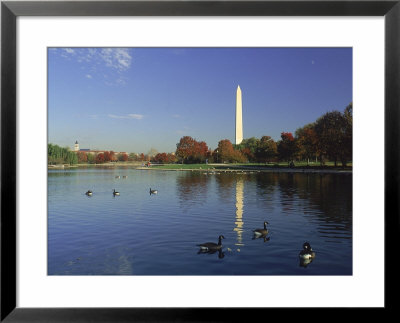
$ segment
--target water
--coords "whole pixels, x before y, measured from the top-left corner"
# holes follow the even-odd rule
[[[205,174],[200,172],[140,170],[126,168],[98,169],[48,170],[48,275],[352,275],[352,174],[339,174],[267,173],[235,173]],[[208,253],[198,253],[199,249],[196,244],[207,242],[217,242],[220,234],[224,236],[222,252]],[[316,252],[316,258],[310,264],[300,264],[298,254],[306,240]],[[263,221],[269,221],[267,238],[254,239],[252,230],[263,227]],[[157,195],[149,195],[149,188],[159,190]],[[120,196],[113,196],[113,188],[120,192]],[[93,196],[86,196],[85,191],[93,190]]]

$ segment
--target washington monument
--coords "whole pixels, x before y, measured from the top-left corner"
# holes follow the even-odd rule
[[[235,137],[235,144],[237,145],[241,143],[243,139],[243,133],[242,114],[242,95],[241,90],[239,84],[237,88],[236,101],[236,118]]]

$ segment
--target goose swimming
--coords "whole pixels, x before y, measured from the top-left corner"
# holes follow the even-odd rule
[[[222,248],[222,246],[221,239],[225,239],[223,235],[220,235],[218,239],[218,244],[216,243],[211,242],[207,242],[202,244],[196,245],[199,246],[201,250],[205,251],[214,250],[218,250]]]
[[[268,233],[269,232],[266,226],[268,225],[266,224],[270,224],[266,221],[264,223],[264,228],[262,229],[259,228],[254,230],[253,231],[255,237],[259,237],[266,236]]]

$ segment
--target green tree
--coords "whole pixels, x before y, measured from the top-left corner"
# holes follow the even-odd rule
[[[92,153],[88,153],[87,156],[88,163],[93,164],[95,163],[95,155]]]
[[[234,145],[235,150],[241,150],[244,155],[250,160],[248,161],[255,161],[256,151],[259,145],[260,141],[260,139],[253,137],[245,139],[238,145]]]
[[[329,159],[334,161],[335,166],[337,166],[337,161],[341,160],[343,166],[345,166],[347,160],[351,159],[352,145],[351,146],[352,136],[352,116],[344,117],[346,116],[338,111],[333,111],[325,114],[316,121],[315,129],[318,139],[318,147],[323,155],[327,155]],[[350,111],[347,112],[349,115]]]
[[[137,161],[139,159],[138,154],[134,153],[130,153],[128,157],[128,160],[133,161]]]
[[[255,152],[255,156],[256,156],[258,161],[265,162],[271,161],[272,159],[276,157],[278,152],[277,149],[277,145],[275,141],[269,136],[263,136],[259,141],[258,145]]]
[[[60,164],[67,163],[71,165],[75,164],[79,161],[78,160],[76,152],[74,152],[70,151],[68,147],[61,147],[57,145],[51,144],[49,142],[48,147],[48,163],[51,164]]]
[[[278,143],[277,145],[278,155],[280,159],[280,160],[284,160],[288,161],[288,165],[293,160],[298,151],[297,143],[296,143],[295,139],[292,134],[293,133],[287,132],[282,132],[281,135],[281,139]]]
[[[341,154],[340,157],[343,167],[345,167],[347,162],[352,160],[352,153],[353,143],[352,145],[353,137],[353,121],[352,106],[352,102],[345,108],[344,112],[344,116],[345,122],[344,130],[343,149]]]

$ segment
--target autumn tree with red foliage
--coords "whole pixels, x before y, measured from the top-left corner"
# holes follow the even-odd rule
[[[224,139],[224,140],[219,141],[218,146],[218,161],[221,162],[229,162],[233,154],[234,150],[232,143],[228,139]]]
[[[122,154],[118,154],[116,158],[117,158],[118,161],[122,161],[124,162],[128,161],[129,157],[126,153],[120,153]]]
[[[114,161],[112,162],[118,161],[118,158],[114,151],[110,151],[110,161]]]
[[[253,153],[250,148],[246,147],[239,150],[241,151],[241,152],[245,158],[249,161],[251,160],[251,161],[255,159],[255,157]]]
[[[319,153],[318,146],[318,139],[317,135],[315,131],[315,124],[308,124],[303,127],[296,130],[296,139],[298,144],[299,150],[299,157],[307,160],[307,165],[309,165],[309,160],[314,157]]]
[[[199,142],[195,141],[194,152],[193,156],[193,160],[196,161],[204,162],[207,157],[208,153],[208,148],[207,144],[203,141]]]
[[[177,145],[176,153],[177,157],[181,159],[184,162],[188,161],[191,156],[192,156],[195,144],[195,140],[191,137],[189,136],[186,136],[182,137]]]
[[[104,161],[107,162],[111,161],[111,155],[109,151],[106,151],[103,153],[104,157]]]
[[[168,162],[170,163],[174,163],[177,162],[177,158],[175,154],[173,153],[169,153],[167,154],[168,158]]]
[[[100,153],[96,155],[95,162],[98,163],[104,163],[105,161],[105,157],[104,153]]]
[[[87,152],[79,151],[77,153],[78,163],[84,163],[88,162],[88,157],[86,153]]]
[[[155,162],[162,163],[167,163],[168,161],[168,155],[165,153],[160,153],[156,154],[153,158],[154,163]]]
[[[246,160],[245,156],[239,151],[241,150],[235,150],[232,144],[229,139],[225,139],[220,141],[219,140],[218,146],[217,155],[219,162],[245,162]]]
[[[189,163],[204,162],[207,157],[208,149],[207,144],[203,141],[199,142],[189,136],[185,136],[181,138],[179,143],[177,143],[176,156],[184,163]]]

